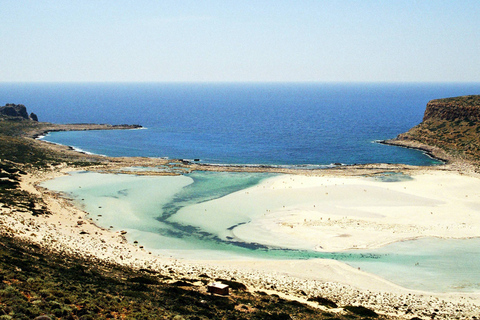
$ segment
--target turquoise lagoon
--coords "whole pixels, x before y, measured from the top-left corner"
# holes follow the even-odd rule
[[[323,258],[339,260],[368,272],[376,274],[392,282],[407,288],[438,292],[471,292],[480,291],[480,239],[450,240],[430,238],[395,243],[375,250],[359,250],[335,253],[324,253],[308,250],[268,245],[261,242],[246,242],[236,238],[232,231],[237,226],[244,225],[259,214],[261,210],[249,210],[246,203],[241,212],[209,207],[209,212],[193,212],[199,205],[254,186],[275,175],[263,173],[220,173],[198,172],[176,176],[147,176],[120,174],[104,174],[92,172],[78,172],[46,182],[42,186],[64,193],[82,207],[99,226],[116,230],[126,230],[128,241],[137,241],[151,252],[180,258],[195,259],[305,259]]]

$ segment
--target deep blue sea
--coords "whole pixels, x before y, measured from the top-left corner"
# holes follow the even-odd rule
[[[373,143],[377,140],[393,138],[421,122],[426,104],[431,99],[480,93],[480,83],[461,84],[437,83],[384,83],[380,84],[344,83],[212,83],[208,84],[190,83],[17,83],[1,83],[0,88],[0,104],[13,103],[26,105],[28,111],[36,113],[41,121],[60,123],[88,123],[139,124],[148,129],[143,130],[52,133],[46,140],[76,147],[88,152],[113,156],[139,156],[199,159],[205,163],[289,165],[328,165],[334,163],[352,164],[381,162],[426,165],[436,163],[421,152]]]

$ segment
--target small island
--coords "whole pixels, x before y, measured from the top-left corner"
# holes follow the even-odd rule
[[[306,178],[314,177],[333,179],[344,182],[351,177],[372,177],[387,172],[434,176],[478,179],[480,153],[479,144],[480,95],[429,101],[422,124],[384,143],[423,150],[446,162],[442,165],[429,167],[388,164],[370,164],[311,170],[300,170],[280,168],[214,167],[177,160],[150,158],[107,157],[76,152],[70,147],[49,143],[36,138],[52,131],[85,130],[115,130],[138,129],[140,125],[75,124],[63,125],[40,122],[41,117],[27,112],[25,106],[10,104],[0,108],[0,275],[3,281],[0,285],[0,319],[159,319],[373,319],[471,318],[480,313],[480,295],[438,294],[405,289],[336,261],[304,261],[302,265],[292,262],[194,262],[156,256],[144,248],[126,241],[125,231],[114,232],[100,228],[67,198],[40,187],[41,182],[77,170],[123,173],[126,167],[137,166],[152,167],[161,165],[168,169],[162,172],[146,171],[135,174],[176,175],[179,166],[186,171],[263,171],[283,173]],[[207,292],[209,283],[222,283],[230,288],[229,296],[211,294]],[[302,226],[305,236],[312,228],[301,221],[288,221],[278,226],[289,230],[295,225]],[[351,219],[337,227],[333,221],[329,226],[357,230],[360,220]],[[425,233],[423,224],[418,230],[413,227],[408,230],[413,237]],[[453,232],[475,234],[476,230],[453,228]],[[349,243],[346,236],[335,238],[341,244]],[[433,236],[438,231],[432,223]]]

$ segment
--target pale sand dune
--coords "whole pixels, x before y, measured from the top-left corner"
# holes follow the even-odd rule
[[[259,240],[292,247],[307,247],[322,250],[337,250],[358,247],[374,247],[394,241],[426,236],[451,237],[472,237],[480,235],[480,179],[449,172],[429,170],[415,173],[411,181],[388,183],[360,177],[332,177],[280,176],[266,181],[260,185],[211,202],[209,205],[225,205],[227,210],[235,212],[234,208],[258,210],[258,215],[247,225],[242,225],[234,229],[235,234],[245,240]],[[269,290],[301,300],[309,296],[323,296],[334,300],[340,304],[360,304],[378,311],[410,318],[415,315],[423,317],[436,313],[436,318],[448,319],[453,318],[465,319],[480,314],[480,294],[434,294],[404,289],[380,278],[332,260],[289,261],[182,261],[154,255],[125,241],[119,232],[114,233],[99,228],[84,218],[84,212],[74,208],[65,200],[44,190],[37,191],[34,186],[40,181],[54,176],[27,176],[22,183],[23,189],[42,195],[53,215],[46,217],[34,217],[24,212],[18,212],[3,208],[0,217],[0,229],[2,233],[18,236],[58,251],[114,262],[138,268],[149,268],[164,272],[174,270],[179,277],[196,276],[205,273],[213,277],[234,278],[250,286],[251,290]]]

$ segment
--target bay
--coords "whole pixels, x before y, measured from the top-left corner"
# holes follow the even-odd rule
[[[480,84],[438,83],[40,83],[14,84],[2,83],[0,87],[0,97],[7,103],[23,103],[43,121],[59,123],[82,123],[141,124],[148,130],[72,132],[51,133],[45,140],[72,146],[89,152],[113,156],[139,156],[199,159],[205,163],[287,165],[329,165],[333,163],[353,164],[360,163],[405,163],[415,165],[429,165],[438,163],[418,151],[377,144],[376,140],[390,139],[421,122],[426,104],[430,99],[480,93]]]
[[[58,123],[79,123],[142,124],[147,130],[72,132],[52,133],[45,140],[72,146],[90,152],[112,156],[141,156],[198,159],[205,163],[329,166],[333,163],[403,163],[415,165],[433,165],[439,163],[418,151],[378,144],[374,141],[392,138],[421,122],[426,103],[431,99],[480,93],[480,84],[440,83],[233,83],[1,83],[0,96],[5,103],[25,104],[30,112],[35,112],[41,120]],[[149,178],[131,181],[123,176],[109,177],[100,185],[87,173],[81,185],[93,183],[90,188],[76,189],[70,193],[85,207],[92,217],[103,216],[104,224],[114,224],[116,229],[130,225],[129,234],[154,251],[185,257],[192,257],[207,253],[219,256],[288,259],[333,258],[382,276],[406,287],[440,291],[477,291],[480,281],[475,272],[479,255],[476,239],[452,240],[426,239],[395,244],[377,250],[339,254],[266,247],[259,244],[225,242],[205,230],[186,230],[167,214],[201,201],[208,201],[259,183],[264,176],[197,175],[180,177],[176,180],[159,182]],[[123,211],[116,211],[109,222],[104,208],[116,208],[119,203]],[[68,192],[69,180],[62,186],[49,188]],[[455,273],[459,261],[465,261],[463,271]],[[230,186],[223,191],[215,185]],[[415,251],[419,244],[426,250]],[[153,201],[144,198],[150,195],[157,200]],[[446,281],[429,281],[439,277]]]

